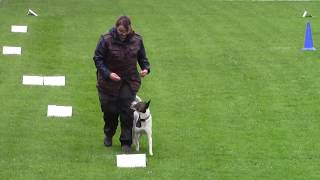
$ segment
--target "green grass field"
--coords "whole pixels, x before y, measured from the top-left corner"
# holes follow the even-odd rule
[[[320,48],[320,2],[271,2],[192,0],[164,0],[160,1],[150,0],[0,0],[0,46],[10,45],[22,47],[22,56],[0,56],[0,179],[247,179],[320,179],[320,56],[319,51],[307,52],[301,51],[304,41],[306,21],[311,21],[314,44],[316,48]],[[116,164],[116,156],[120,151],[117,132],[113,148],[103,147],[103,122],[95,86],[95,69],[92,59],[93,53],[99,36],[113,25],[117,17],[124,14],[132,18],[134,29],[143,36],[148,57],[152,66],[152,73],[144,79],[139,94],[142,99],[152,99],[154,157],[148,157],[148,168],[128,169],[117,169]],[[22,86],[22,77],[22,75],[66,75],[66,87]],[[47,104],[69,105],[74,107],[73,118],[46,118]],[[28,34],[19,34],[10,32],[10,25],[28,25]],[[309,19],[300,18],[306,7],[314,17]],[[29,7],[38,13],[39,17],[25,16]],[[143,137],[142,152],[147,152],[146,138]]]

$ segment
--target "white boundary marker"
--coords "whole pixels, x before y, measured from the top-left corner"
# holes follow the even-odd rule
[[[62,106],[52,105],[48,105],[47,116],[50,117],[71,117],[72,115],[72,106]]]
[[[44,76],[44,85],[47,86],[65,86],[65,76]]]
[[[43,84],[43,77],[39,76],[25,76],[24,74],[23,79],[23,85],[38,85],[42,86]]]
[[[34,10],[28,9],[27,15],[39,16],[38,15],[38,14],[33,11]]]
[[[124,168],[144,167],[146,167],[146,154],[124,154],[122,155],[117,155],[117,167]]]
[[[21,55],[22,48],[20,47],[7,46],[3,46],[2,54],[3,53],[5,55]]]
[[[27,26],[17,25],[12,25],[11,28],[11,32],[24,33],[26,33],[28,28]]]
[[[23,75],[23,84],[26,85],[36,85],[53,86],[65,86],[65,76],[33,76]]]

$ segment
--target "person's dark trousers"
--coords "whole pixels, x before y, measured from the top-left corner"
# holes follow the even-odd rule
[[[120,112],[120,116],[121,132],[120,139],[121,145],[127,145],[131,146],[132,142],[132,136],[133,118],[133,112],[130,108],[132,101],[132,99],[131,99],[125,98],[127,99],[120,99],[119,102],[120,108],[119,106]]]
[[[117,101],[118,97],[114,96],[108,95],[98,90],[100,103],[101,105],[101,109],[103,113],[103,118],[105,123],[104,128],[104,133],[106,137],[112,138],[114,135],[116,131],[118,124],[118,120],[119,112],[117,106]]]
[[[103,114],[103,118],[105,123],[104,128],[104,133],[106,136],[107,137],[112,138],[116,132],[116,131],[118,124],[118,119],[119,113],[110,111],[104,111]]]
[[[119,97],[107,95],[102,92],[99,92],[99,97],[101,105],[102,110],[104,114],[104,119],[105,123],[104,128],[104,132],[107,137],[112,138],[116,131],[118,124],[118,117],[120,116],[121,129],[121,133],[120,138],[121,145],[127,145],[131,146],[132,142],[132,136],[133,116],[133,112],[130,108],[131,104],[135,98],[135,94],[131,90],[127,83],[123,83],[122,88],[121,86]]]
[[[132,103],[134,100],[136,95],[133,93],[129,85],[130,84],[128,84],[124,82],[120,90],[120,94],[118,102],[118,106],[120,117],[121,128],[121,132],[120,139],[121,145],[127,145],[131,146],[132,142],[132,137],[133,117],[133,110],[130,108]]]

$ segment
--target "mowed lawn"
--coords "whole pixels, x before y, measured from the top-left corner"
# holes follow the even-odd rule
[[[314,44],[316,48],[320,48],[320,2],[280,2],[189,0],[138,0],[0,0],[0,46],[22,46],[22,56],[8,56],[0,55],[0,179],[253,179],[320,179],[320,51],[302,52],[304,41],[306,22],[311,21]],[[103,147],[103,122],[95,86],[95,69],[92,59],[93,53],[99,36],[113,25],[117,17],[124,14],[132,18],[134,29],[144,37],[145,47],[152,67],[150,76],[143,79],[143,84],[138,95],[146,100],[151,99],[151,110],[153,118],[154,157],[148,156],[147,168],[127,169],[116,168],[116,155],[120,152],[119,131],[115,137],[113,148]],[[22,86],[22,75],[66,75],[66,87]],[[46,118],[46,111],[49,104],[73,106],[73,116],[69,118]],[[28,25],[28,34],[19,34],[10,32],[10,25]],[[308,19],[300,18],[306,7],[314,17]],[[38,13],[38,17],[25,16],[29,7]],[[144,136],[141,153],[147,152],[146,138]]]

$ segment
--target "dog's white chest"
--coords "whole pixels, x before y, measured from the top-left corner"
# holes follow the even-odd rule
[[[137,112],[134,112],[134,124],[133,124],[135,131],[137,131],[150,130],[152,126],[152,119],[151,114],[150,114],[146,116],[147,115],[142,115]]]

